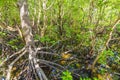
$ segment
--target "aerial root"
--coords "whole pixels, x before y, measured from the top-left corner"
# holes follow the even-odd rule
[[[22,74],[28,70],[28,67],[25,67],[18,75],[13,78],[16,80],[18,80],[21,76]]]
[[[37,62],[37,59],[35,58],[33,58],[34,66],[35,69],[37,74],[40,79],[41,80],[48,80],[44,72],[41,68]]]
[[[10,59],[11,58],[17,55],[18,54],[19,54],[25,51],[26,47],[23,48],[19,51],[13,54],[7,58],[3,61],[2,62],[0,65],[0,67],[2,67],[4,63]]]
[[[27,52],[26,50],[21,54],[13,61],[12,62],[9,66],[8,68],[7,77],[6,75],[6,80],[10,80],[11,74],[12,69],[14,64]]]
[[[30,46],[29,49],[29,59],[30,65],[32,68],[33,72],[36,72],[34,73],[37,74],[37,76],[40,80],[48,80],[44,72],[39,65],[38,61],[37,63],[36,55],[38,51],[35,49],[37,51],[34,51]],[[35,76],[36,78],[36,76],[35,74]],[[35,70],[36,71],[34,71],[34,70]]]
[[[53,65],[59,67],[63,70],[64,70],[66,69],[62,66],[56,63],[50,61],[39,59],[37,59],[37,63],[38,62],[48,65],[46,64],[50,65],[48,64]]]

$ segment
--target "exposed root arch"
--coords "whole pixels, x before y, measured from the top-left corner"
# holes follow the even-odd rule
[[[12,62],[8,67],[9,68],[7,73],[6,80],[10,80],[11,76],[11,72],[14,64],[27,52],[26,50],[21,54],[13,61]]]

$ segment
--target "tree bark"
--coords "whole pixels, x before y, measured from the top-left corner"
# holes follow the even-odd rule
[[[18,3],[18,5],[20,12],[21,26],[24,39],[26,43],[28,54],[29,52],[29,61],[31,65],[30,65],[34,71],[35,68],[35,71],[37,74],[40,80],[48,80],[42,69],[40,67],[38,63],[37,62],[36,53],[37,55],[37,49],[36,49],[34,41],[32,32],[32,28],[29,17],[28,12],[27,0],[20,0]]]

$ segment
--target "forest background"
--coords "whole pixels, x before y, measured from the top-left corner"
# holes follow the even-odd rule
[[[14,79],[21,80],[61,80],[116,80],[120,80],[120,0],[19,0],[21,1],[15,0],[0,0],[0,75],[2,78],[6,78],[6,80]],[[23,15],[25,9],[26,11],[25,16],[21,16],[22,14],[22,6],[24,6]],[[29,43],[29,37],[26,37],[26,35],[30,36],[30,38],[33,43]],[[27,27],[23,28],[25,23]],[[39,65],[39,69],[35,68]],[[42,76],[40,78],[39,71]],[[28,29],[28,33],[26,34],[25,33]],[[32,59],[29,57],[32,56]]]

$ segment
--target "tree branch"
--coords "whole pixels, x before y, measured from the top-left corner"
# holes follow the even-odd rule
[[[97,56],[94,61],[91,67],[91,68],[94,72],[95,63],[96,64],[104,50],[106,50],[106,47],[107,49],[110,41],[111,41],[113,32],[114,32],[115,27],[116,29],[117,24],[119,24],[120,23],[120,19],[118,18],[115,22],[109,35],[109,37],[104,48],[102,50]]]

